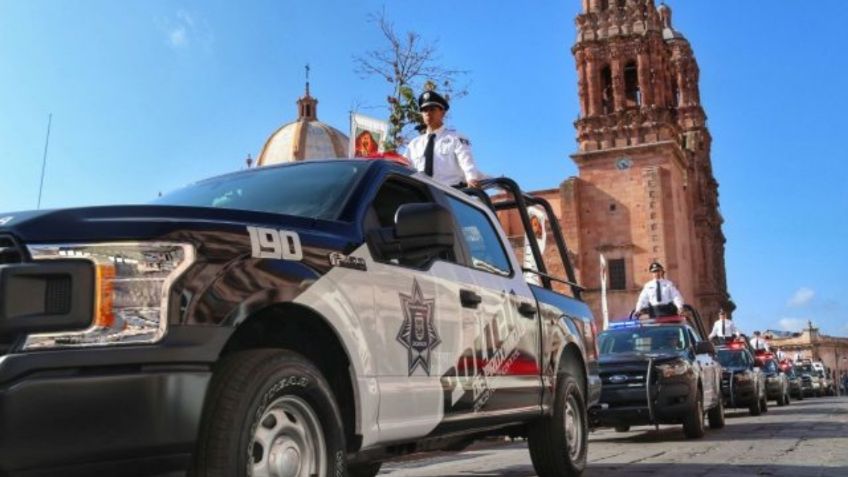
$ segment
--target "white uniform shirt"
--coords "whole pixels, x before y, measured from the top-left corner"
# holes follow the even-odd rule
[[[760,350],[769,351],[769,347],[767,341],[761,337],[756,337],[756,336],[750,339],[750,344],[754,350]]]
[[[658,280],[651,280],[645,284],[640,294],[635,308],[637,312],[645,308],[649,305],[654,306],[671,303],[675,304],[680,311],[684,304],[682,296],[671,281],[664,279]],[[661,294],[659,302],[657,299],[657,294],[656,290],[659,283]]]
[[[486,177],[476,166],[471,149],[470,141],[456,131],[443,126],[434,132],[436,134],[433,155],[433,178],[441,183],[452,186],[462,182],[469,183],[470,180],[479,180]],[[407,150],[407,156],[418,171],[424,172],[426,162],[424,154],[428,140],[428,134],[426,133],[413,139],[409,144]]]
[[[735,336],[739,334],[739,332],[735,325],[733,321],[728,319],[720,319],[715,322],[712,330],[708,338],[719,337],[723,338]]]

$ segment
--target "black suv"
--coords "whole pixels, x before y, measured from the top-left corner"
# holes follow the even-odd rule
[[[761,369],[757,366],[749,345],[745,342],[739,341],[717,346],[717,358],[724,369],[721,380],[721,387],[725,406],[734,408],[747,407],[751,415],[759,415],[767,410],[765,377]]]
[[[797,400],[803,400],[803,381],[801,375],[796,370],[791,361],[787,360],[784,360],[779,363],[780,368],[786,375],[789,383],[790,395]]]
[[[783,406],[789,404],[790,400],[790,386],[788,377],[780,367],[775,359],[773,354],[769,353],[758,353],[756,356],[756,362],[761,368],[766,378],[766,392],[768,400],[774,400],[778,406]]]
[[[599,336],[600,350],[600,374],[602,381],[602,392],[599,405],[590,410],[590,418],[595,426],[612,426],[623,433],[633,425],[671,424],[682,423],[686,437],[695,438],[704,436],[704,413],[708,413],[710,428],[724,427],[724,411],[720,388],[721,367],[713,359],[715,351],[712,343],[700,339],[698,335],[682,316],[650,320],[632,320],[614,324]]]

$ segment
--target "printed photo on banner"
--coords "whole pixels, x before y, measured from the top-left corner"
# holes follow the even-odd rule
[[[382,145],[388,134],[388,123],[384,121],[356,113],[351,115],[351,124],[350,145],[351,157],[370,157],[383,152]]]

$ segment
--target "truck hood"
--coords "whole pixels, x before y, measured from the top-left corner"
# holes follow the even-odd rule
[[[240,210],[166,205],[118,205],[4,213],[0,213],[0,234],[8,233],[27,243],[84,242],[115,240],[133,240],[154,239],[169,236],[182,230],[213,231],[243,231],[246,225],[265,225],[276,228],[335,234],[342,233],[341,223],[300,217]]]
[[[618,353],[601,355],[599,359],[599,363],[602,368],[607,367],[611,368],[623,365],[647,363],[649,359],[653,359],[655,364],[661,364],[665,362],[672,361],[680,358],[682,354],[674,352],[648,352],[644,353],[636,352],[628,352],[624,353]]]

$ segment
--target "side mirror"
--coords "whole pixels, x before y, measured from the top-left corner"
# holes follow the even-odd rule
[[[708,354],[712,356],[716,355],[716,351],[714,346],[712,342],[706,341],[701,341],[696,343],[695,348],[695,354]]]
[[[401,205],[395,213],[395,226],[377,230],[372,235],[374,244],[385,258],[399,258],[412,261],[424,259],[452,249],[454,245],[455,229],[452,215],[445,207],[434,203],[412,203]]]

